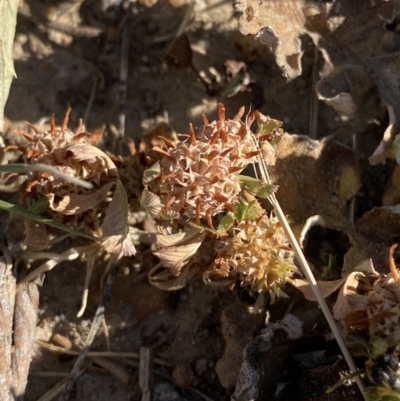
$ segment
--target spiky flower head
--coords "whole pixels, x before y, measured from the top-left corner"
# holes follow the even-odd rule
[[[199,220],[205,217],[210,221],[212,216],[224,210],[233,210],[233,206],[236,202],[241,191],[241,187],[238,175],[249,163],[256,161],[256,156],[259,152],[255,150],[253,135],[246,124],[240,121],[244,111],[240,110],[233,120],[226,120],[224,105],[218,104],[218,120],[209,123],[203,115],[204,124],[196,138],[192,125],[186,140],[175,145],[165,141],[167,149],[156,148],[164,157],[144,174],[143,183],[148,186],[151,193],[145,191],[142,203],[146,208],[150,203],[159,202],[159,207],[152,208],[158,213],[152,217],[159,217],[172,220],[180,219],[182,215]]]
[[[106,175],[116,177],[116,173],[113,169],[113,165],[106,155],[97,157],[96,160],[89,160],[81,154],[83,150],[79,145],[92,145],[99,137],[101,129],[92,134],[85,131],[81,120],[79,126],[75,132],[71,131],[68,127],[68,123],[69,115],[71,110],[69,108],[61,126],[56,126],[53,116],[50,120],[50,130],[43,130],[31,125],[33,131],[32,135],[23,131],[19,132],[28,140],[28,144],[23,150],[23,159],[31,165],[40,165],[52,166],[57,170],[73,178],[79,178],[89,182],[99,184],[102,179]],[[68,185],[68,181],[55,175],[36,169],[27,172],[28,180],[25,189],[27,192],[36,191],[46,194],[69,191],[73,191],[82,192],[82,188],[74,185]],[[56,195],[63,195],[59,193]]]
[[[203,276],[208,282],[237,281],[249,286],[256,292],[269,291],[273,302],[275,296],[285,296],[281,288],[297,269],[293,262],[293,253],[288,246],[286,236],[276,217],[264,214],[256,219],[245,219],[231,229],[233,236],[222,238],[217,248],[218,255],[214,263]]]
[[[101,129],[92,134],[86,133],[81,122],[75,133],[67,128],[70,109],[66,115],[61,126],[57,127],[53,118],[50,119],[50,130],[42,130],[32,126],[33,134],[21,132],[29,142],[25,148],[21,148],[23,161],[28,165],[26,174],[27,178],[24,188],[24,199],[31,197],[35,202],[38,198],[48,200],[41,212],[48,212],[52,218],[92,233],[96,236],[101,237],[104,250],[121,255],[131,255],[135,253],[135,249],[128,233],[127,217],[128,213],[128,205],[126,192],[119,178],[117,168],[109,156],[93,145],[101,133]],[[34,239],[27,228],[27,240],[24,242],[29,243],[29,238]],[[46,230],[41,230],[43,237],[46,237]],[[46,240],[40,241],[45,246]]]

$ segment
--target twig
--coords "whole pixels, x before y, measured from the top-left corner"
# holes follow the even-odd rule
[[[93,86],[90,95],[88,103],[84,113],[83,122],[84,126],[86,127],[89,116],[94,100],[97,87],[98,79],[98,77],[94,77],[93,82]]]
[[[119,358],[140,359],[140,354],[133,352],[120,352],[98,351],[91,351],[87,352],[87,357]],[[67,355],[71,355],[78,356],[82,352],[74,350],[70,350],[57,346],[37,340],[34,342],[43,348],[53,352],[66,354]],[[165,366],[173,366],[172,364],[160,358],[153,358],[154,363]]]
[[[25,277],[18,283],[19,286],[32,281],[42,274],[47,272],[53,269],[60,262],[69,260],[69,261],[77,259],[80,255],[76,248],[72,248],[57,256],[60,257],[48,261],[30,273]]]
[[[50,401],[52,400],[63,391],[67,381],[67,378],[64,378],[51,389],[36,401]],[[83,368],[82,370],[78,372],[77,377],[79,377],[85,371]]]
[[[193,0],[189,2],[187,9],[183,18],[180,24],[176,33],[175,34],[175,38],[176,38],[183,34],[188,28],[191,20],[194,14],[194,12],[196,5],[196,0]]]
[[[117,271],[116,265],[117,265],[117,255],[111,255],[109,263],[110,271],[103,293],[102,299],[96,311],[92,326],[89,333],[84,346],[71,372],[67,382],[60,397],[60,401],[67,401],[71,390],[77,379],[83,363],[91,345],[100,326],[104,315],[104,311],[109,302],[111,295],[113,285],[116,277]]]
[[[317,65],[319,57],[319,50],[317,46],[315,46],[314,51],[314,56],[312,70],[312,86],[311,90],[310,109],[309,133],[309,137],[313,139],[317,139],[318,123],[318,114],[319,100],[317,95],[315,91],[315,87],[318,79],[318,71]]]
[[[125,384],[128,384],[131,378],[131,375],[122,367],[113,362],[110,361],[104,358],[98,357],[91,357],[91,358],[95,363],[109,372],[122,382]]]
[[[129,62],[129,46],[130,42],[129,38],[130,28],[130,18],[128,17],[125,21],[123,28],[122,37],[121,52],[120,75],[120,98],[119,123],[119,130],[120,138],[124,138],[125,134],[126,113],[125,112],[126,107],[127,89],[128,76]]]
[[[323,297],[319,289],[315,278],[302,251],[288,222],[284,214],[274,193],[268,198],[280,223],[286,234],[289,242],[304,273],[327,321],[332,331],[352,374],[358,370],[351,355],[350,354],[341,334]],[[259,164],[262,178],[266,182],[271,183],[265,162],[261,156],[259,156]],[[364,385],[360,377],[356,375],[355,379],[363,397],[364,395]]]
[[[139,385],[142,391],[142,396],[141,401],[151,401],[151,393],[152,371],[152,350],[148,347],[140,347],[140,354],[139,377]]]

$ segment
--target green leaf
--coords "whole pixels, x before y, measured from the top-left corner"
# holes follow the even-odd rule
[[[240,90],[242,83],[243,79],[241,76],[237,75],[230,80],[225,87],[223,91],[223,95],[228,97],[228,98],[233,96],[237,94]]]
[[[261,198],[265,198],[269,197],[272,193],[276,191],[277,188],[278,187],[272,184],[266,183],[264,181],[256,179],[255,178],[242,175],[239,175],[239,180],[244,183],[246,188],[253,194]]]
[[[16,214],[21,216],[56,228],[70,233],[76,235],[95,241],[100,241],[100,239],[93,236],[84,232],[73,227],[68,226],[50,219],[19,206],[0,200],[0,209]]]
[[[246,219],[250,220],[254,220],[260,216],[264,213],[264,210],[260,207],[258,202],[256,201],[258,200],[253,200],[249,202],[241,200],[235,206],[235,216],[238,222],[240,222]]]
[[[270,134],[274,131],[281,127],[282,127],[283,123],[281,121],[273,119],[267,116],[261,115],[261,113],[259,113],[259,118],[257,118],[257,124],[258,126],[257,133],[261,136],[269,135]]]
[[[0,3],[0,80],[0,133],[3,133],[4,117],[4,109],[9,93],[12,80],[15,75],[12,53],[12,50],[15,33],[17,13],[20,0],[2,0]],[[0,145],[3,146],[2,139]]]
[[[224,233],[228,231],[233,225],[235,221],[235,218],[233,214],[231,213],[229,213],[223,217],[220,222],[218,226],[217,231],[220,233]]]
[[[35,213],[39,214],[47,211],[49,207],[49,201],[47,197],[45,196],[44,196],[41,198],[31,206],[29,207],[29,211]]]
[[[21,172],[25,172],[29,171],[29,166],[28,164],[18,163],[16,164],[10,164],[0,165],[0,172],[15,172],[19,173]]]
[[[248,205],[242,202],[238,202],[235,206],[235,218],[236,218],[238,222],[240,222],[245,218],[248,206]]]

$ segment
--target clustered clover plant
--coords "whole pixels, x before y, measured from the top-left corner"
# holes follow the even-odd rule
[[[160,234],[155,235],[154,241],[161,263],[150,275],[154,284],[170,289],[183,286],[195,275],[195,271],[201,271],[206,282],[212,284],[226,284],[233,285],[238,282],[249,286],[256,292],[269,291],[273,300],[276,295],[284,295],[281,288],[296,270],[293,261],[293,254],[288,245],[285,234],[274,216],[268,216],[255,197],[268,198],[276,189],[273,185],[239,174],[250,164],[256,163],[261,152],[258,142],[277,140],[280,134],[279,123],[256,112],[243,121],[244,108],[231,120],[226,119],[224,105],[218,104],[218,120],[209,122],[203,114],[204,124],[196,135],[192,126],[184,141],[174,144],[165,139],[165,146],[153,148],[163,155],[161,159],[144,172],[143,182],[145,186],[141,202],[151,216],[159,223]],[[206,265],[198,256],[204,254],[205,245],[210,252],[208,241],[209,237],[214,238],[213,260]],[[251,131],[250,126],[257,117],[259,130],[255,136]]]

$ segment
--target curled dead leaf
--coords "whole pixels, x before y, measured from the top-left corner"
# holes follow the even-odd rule
[[[75,194],[65,195],[61,200],[56,203],[55,200],[55,194],[52,193],[48,194],[49,204],[50,208],[54,211],[67,215],[74,215],[82,213],[94,207],[106,197],[108,193],[115,184],[114,180],[105,185],[98,190],[94,192],[87,194]]]
[[[352,273],[347,277],[343,286],[339,294],[336,302],[333,309],[333,315],[336,320],[344,320],[352,313],[366,310],[368,304],[368,300],[366,296],[358,294],[357,290],[359,283],[359,276],[365,276],[361,273],[356,271]]]

